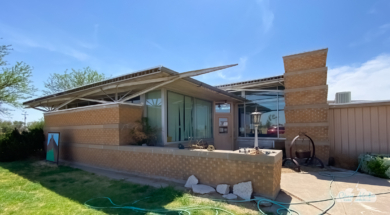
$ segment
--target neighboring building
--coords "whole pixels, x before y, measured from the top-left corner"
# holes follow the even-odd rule
[[[279,76],[221,85],[215,87],[191,78],[195,76],[234,66],[231,65],[179,73],[162,66],[152,68],[114,78],[51,95],[24,102],[27,107],[45,111],[45,132],[61,132],[61,145],[86,144],[96,147],[117,146],[134,144],[130,131],[142,117],[147,117],[151,125],[161,128],[155,145],[175,147],[180,143],[187,143],[191,139],[201,139],[214,144],[217,149],[234,150],[240,147],[253,147],[254,137],[254,128],[250,120],[250,115],[256,109],[263,113],[258,131],[259,145],[264,148],[288,149],[290,142],[299,132],[305,132],[312,137],[316,145],[316,154],[324,163],[328,163],[329,156],[339,160],[354,165],[358,153],[370,152],[389,153],[390,137],[385,139],[373,138],[382,140],[380,150],[365,149],[351,152],[345,149],[346,157],[338,150],[333,150],[340,145],[345,145],[345,139],[336,140],[333,122],[341,119],[333,117],[340,113],[334,109],[343,106],[329,105],[327,99],[328,90],[327,81],[327,48],[283,57],[285,73]],[[307,143],[299,143],[294,150],[307,147]],[[371,125],[380,132],[382,127]]]

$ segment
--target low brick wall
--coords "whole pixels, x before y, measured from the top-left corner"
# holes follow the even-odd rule
[[[211,152],[204,150],[183,150],[171,148],[157,147],[125,146],[92,145],[82,144],[62,144],[60,150],[60,159],[62,160],[122,171],[144,175],[171,179],[185,182],[189,176],[194,175],[199,179],[200,183],[215,186],[222,183],[233,185],[242,182],[251,181],[255,193],[268,198],[275,199],[280,190],[282,158],[282,151],[274,149],[270,155],[252,155],[240,154],[236,152],[218,150]]]

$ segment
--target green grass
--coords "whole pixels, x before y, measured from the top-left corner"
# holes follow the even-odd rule
[[[157,189],[152,187],[135,184],[120,180],[114,180],[77,169],[65,166],[58,166],[41,161],[20,161],[16,162],[0,163],[0,214],[153,214],[149,212],[137,212],[126,209],[94,209],[84,206],[84,202],[90,199],[100,197],[110,197],[114,203],[149,209],[170,209],[188,206],[195,206],[199,205],[213,207],[219,207],[229,211],[235,214],[258,214],[257,211],[237,206],[223,202],[216,202],[206,198],[194,197],[190,194],[176,190],[171,187]],[[97,199],[88,203],[97,206],[111,206],[106,199]],[[199,210],[190,212],[192,214],[215,214],[215,210]],[[163,214],[178,214],[176,211]],[[134,201],[144,199],[136,203],[132,204]],[[218,214],[228,214],[221,211]]]

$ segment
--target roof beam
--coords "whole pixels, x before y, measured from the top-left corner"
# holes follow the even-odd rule
[[[122,103],[125,101],[136,97],[146,93],[150,91],[170,83],[183,78],[196,76],[204,74],[211,72],[220,70],[238,65],[239,64],[230,64],[232,65],[227,65],[223,66],[208,68],[199,70],[195,70],[177,74],[173,76],[174,78],[171,77],[171,80],[167,81],[141,91],[135,94],[127,96],[128,97],[123,98],[119,101],[117,102]]]
[[[135,82],[131,82],[118,84],[118,83],[108,86],[100,87],[99,89],[95,89],[80,95],[76,95],[75,97],[71,98],[65,102],[62,103],[53,110],[56,111],[62,107],[76,100],[95,93],[102,91],[107,95],[104,90],[121,87],[125,87],[146,84],[150,84],[159,82],[163,82],[161,83],[141,91],[135,94],[123,97],[118,100],[114,100],[110,97],[114,102],[122,103],[127,100],[141,95],[157,88],[173,82],[179,79],[196,76],[224,69],[238,65],[239,64],[232,64],[228,65],[203,69],[190,71],[181,73],[167,77],[150,79],[151,80],[143,80]]]
[[[113,103],[111,102],[110,102],[102,100],[93,99],[83,98],[77,98],[80,100],[88,101],[100,103],[106,104],[109,103]]]
[[[118,87],[126,87],[140,85],[144,84],[148,84],[165,81],[173,79],[171,75],[170,77],[158,78],[153,79],[149,80],[144,80],[135,82],[125,83],[119,84]],[[100,88],[92,91],[87,92],[81,96],[77,96],[79,97],[83,97],[87,95],[93,94],[99,92],[100,92]],[[69,97],[67,98],[56,98],[48,99],[51,101],[59,101],[68,100],[69,98]],[[111,88],[116,88],[116,84],[114,87],[114,85],[113,86],[109,86],[103,87],[104,90],[113,89]],[[29,105],[30,107],[34,105],[39,102],[37,102]]]
[[[282,84],[279,82],[284,80],[276,80],[274,81],[270,81],[257,83],[253,84],[243,85],[232,86],[222,87],[218,89],[226,90],[224,91],[229,90],[234,90],[245,89],[251,87],[256,87],[258,86],[272,84],[277,83]]]
[[[44,110],[40,108],[36,107],[31,107],[31,108],[44,112],[49,112],[46,110]]]
[[[182,77],[176,77],[171,80],[164,82],[154,86],[141,91],[132,95],[130,95],[118,101],[118,103],[123,103],[127,100],[131,99],[146,93],[150,91],[165,85],[175,81],[181,78]]]
[[[204,69],[196,70],[180,73],[177,75],[175,75],[181,78],[190,77],[191,77],[200,75],[224,69],[235,66],[239,65],[237,64],[230,64],[232,65],[227,65],[223,66],[208,68]]]

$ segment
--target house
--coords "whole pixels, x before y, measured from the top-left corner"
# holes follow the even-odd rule
[[[352,168],[356,166],[358,154],[367,152],[390,153],[390,139],[387,135],[390,125],[386,120],[390,118],[390,102],[377,102],[328,104],[327,68],[326,64],[328,48],[283,57],[285,72],[278,76],[216,86],[212,86],[194,79],[192,77],[228,68],[236,65],[228,65],[179,73],[162,66],[147,69],[24,102],[26,107],[44,111],[45,123],[45,135],[49,132],[60,132],[60,156],[62,160],[158,177],[164,177],[174,180],[184,180],[194,173],[203,183],[214,185],[221,183],[237,183],[250,180],[253,184],[255,192],[273,199],[280,190],[280,180],[282,160],[282,151],[274,149],[283,149],[288,157],[291,142],[300,132],[304,132],[314,140],[316,156],[326,165],[331,157],[338,165]],[[147,117],[150,125],[158,128],[157,137],[154,144],[159,147],[132,146],[135,142],[130,131],[142,117]],[[253,156],[237,153],[239,147],[253,147],[255,128],[251,122],[250,114],[256,110],[262,112],[261,122],[258,128],[258,140],[261,148],[270,149],[265,156]],[[212,152],[197,150],[182,150],[177,148],[178,144],[187,144],[193,140],[201,140],[214,145],[217,150]],[[299,149],[308,149],[308,139],[294,146],[291,153]],[[363,116],[371,124],[363,123]],[[382,113],[384,117],[378,117],[378,112]]]

